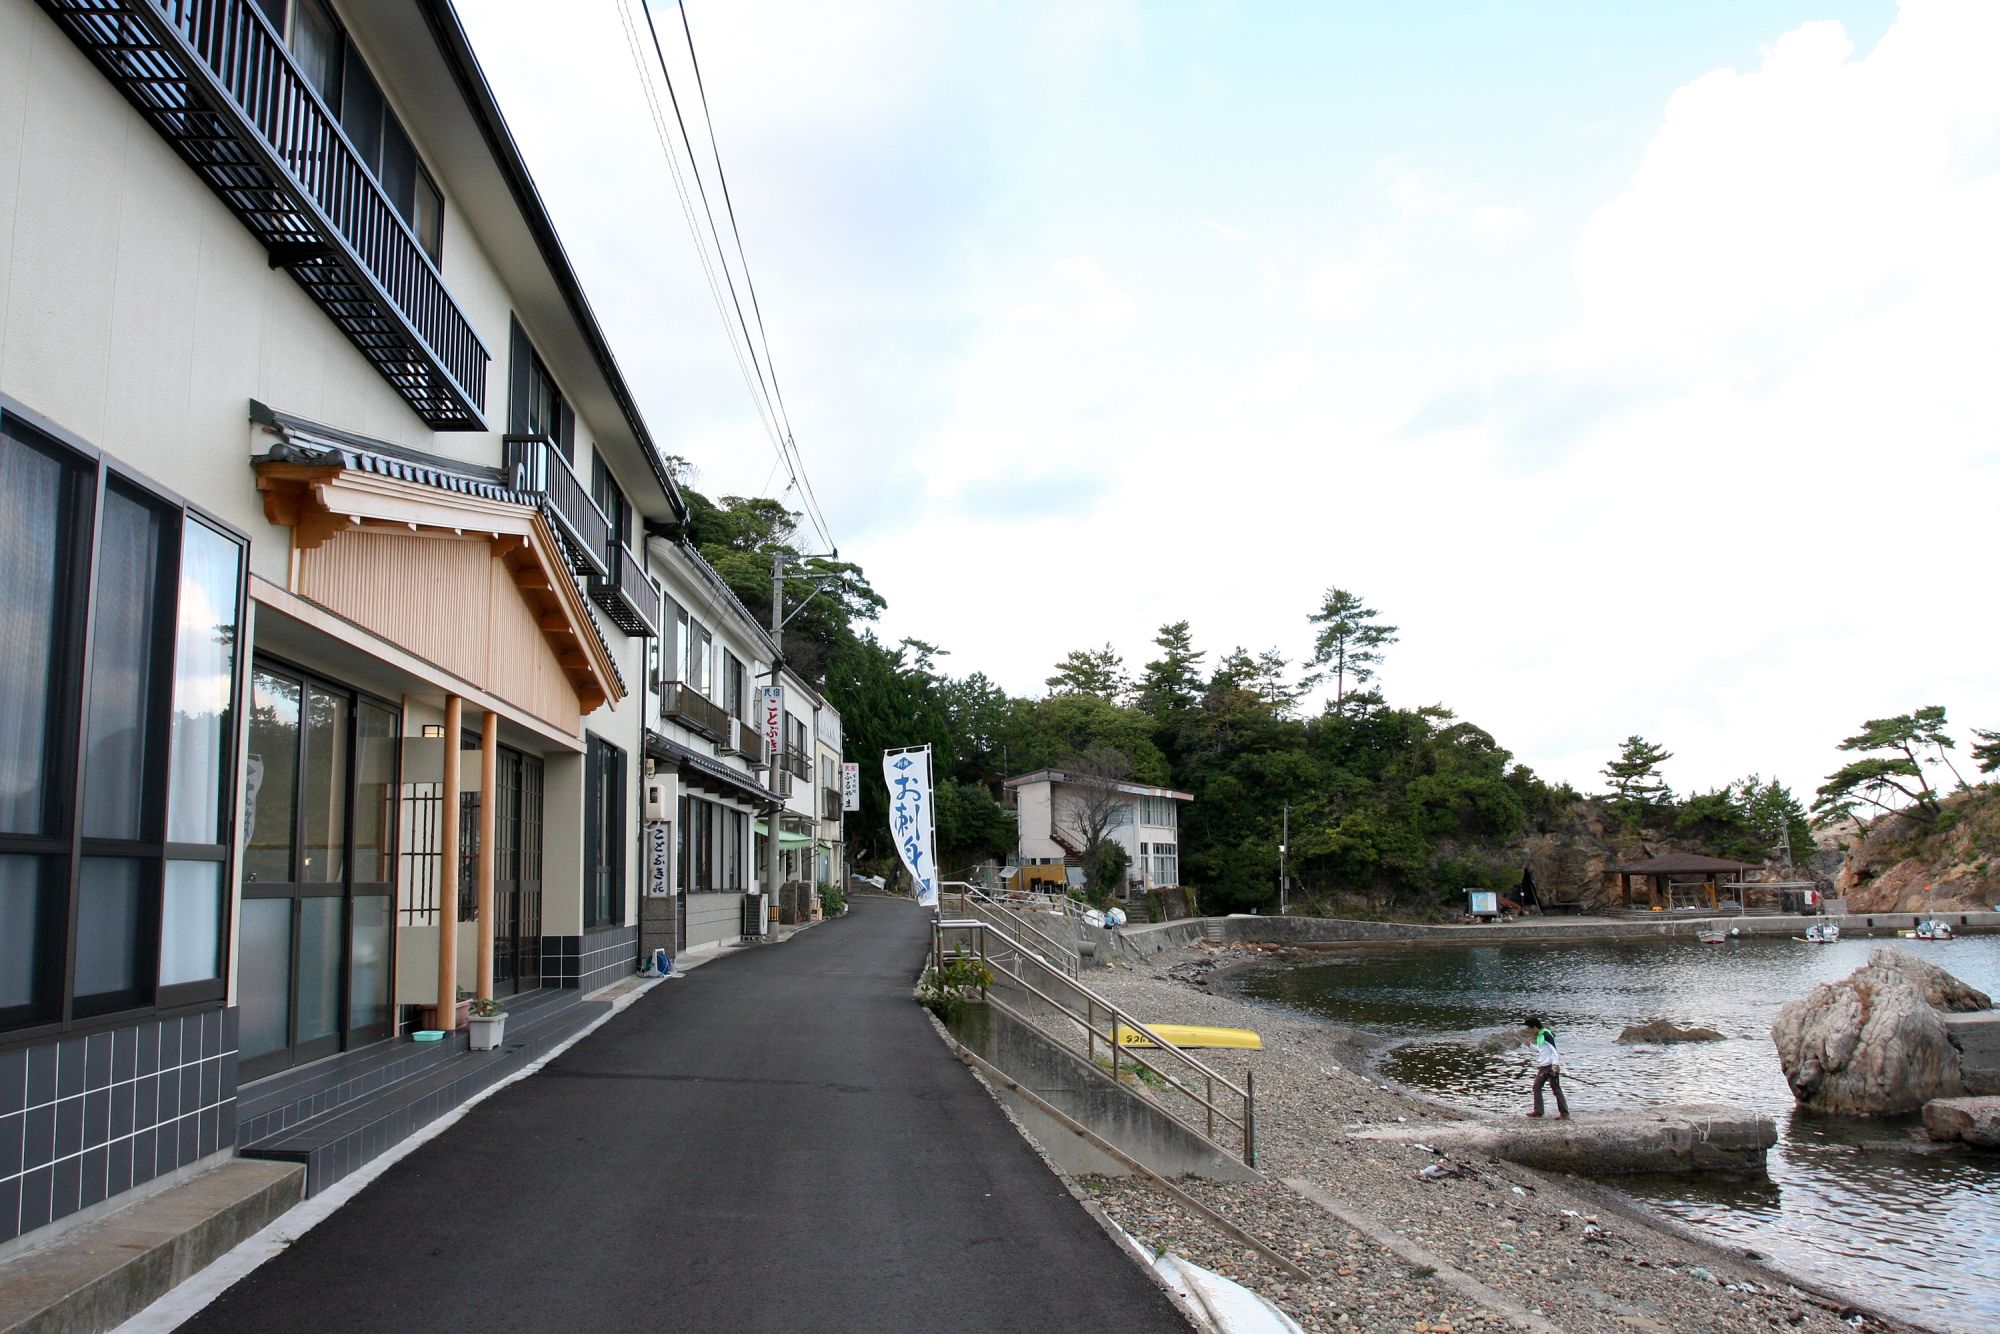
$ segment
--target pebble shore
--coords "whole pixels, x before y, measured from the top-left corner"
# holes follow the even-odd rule
[[[1368,1075],[1369,1035],[1257,1007],[1210,985],[1228,968],[1263,957],[1252,950],[1200,946],[1091,972],[1087,983],[1126,1010],[1162,1022],[1246,1027],[1260,1032],[1264,1050],[1203,1053],[1218,1070],[1233,1077],[1254,1070],[1257,1090],[1259,1163],[1269,1185],[1180,1182],[1188,1192],[1312,1274],[1301,1283],[1138,1177],[1081,1179],[1077,1185],[1146,1250],[1172,1250],[1254,1288],[1308,1330],[1390,1330],[1434,1334],[1517,1327],[1579,1331],[1903,1331],[1917,1328],[1796,1287],[1748,1253],[1689,1238],[1591,1183],[1549,1176],[1490,1158],[1445,1156],[1421,1146],[1358,1140],[1342,1132],[1362,1126],[1451,1120],[1449,1109],[1394,1091]],[[1284,1183],[1293,1178],[1319,1190],[1362,1231]]]

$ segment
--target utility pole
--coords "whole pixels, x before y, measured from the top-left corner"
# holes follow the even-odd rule
[[[779,891],[782,870],[780,838],[784,801],[780,799],[770,806],[767,816],[767,836],[764,915],[765,935],[774,934],[777,921],[776,897]],[[770,686],[781,691],[784,552],[780,549],[772,552],[772,585],[769,632],[773,647]],[[780,749],[785,737],[783,707],[780,701],[777,737],[770,746],[767,758],[770,787],[775,794],[779,789]],[[764,708],[759,709],[759,727],[763,725]]]
[[[1287,859],[1289,836],[1289,803],[1285,803],[1283,807],[1281,830],[1281,842],[1279,846],[1280,862],[1280,916],[1285,915],[1288,909],[1288,886]]]

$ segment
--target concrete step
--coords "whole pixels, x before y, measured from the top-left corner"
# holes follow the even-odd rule
[[[571,991],[569,1003],[543,1005],[525,1013],[510,1012],[505,1042],[499,1050],[480,1052],[461,1050],[440,1063],[256,1141],[244,1143],[239,1151],[246,1156],[300,1164],[306,1168],[306,1195],[316,1195],[467,1100],[533,1062],[607,1012],[604,1003],[579,1001]]]
[[[297,1204],[304,1196],[305,1171],[297,1165],[231,1159],[0,1264],[0,1334],[91,1334],[112,1329]]]
[[[1221,945],[1226,943],[1227,938],[1225,929],[1221,921],[1213,918],[1204,918],[1201,923],[1201,929],[1204,939],[1211,944]]]
[[[463,1030],[449,1033],[439,1042],[417,1043],[403,1037],[314,1062],[253,1083],[239,1091],[237,1142],[244,1145],[270,1140],[290,1128],[376,1094],[396,1084],[422,1075],[469,1051],[469,1035]],[[575,990],[549,988],[506,1000],[511,1025],[526,1029],[544,1013],[574,1005],[579,997]]]
[[[1542,1170],[1592,1175],[1701,1172],[1754,1173],[1764,1170],[1766,1152],[1776,1141],[1775,1122],[1768,1116],[1722,1104],[1689,1104],[1669,1107],[1627,1108],[1575,1113],[1567,1119],[1526,1117],[1368,1127],[1352,1132],[1359,1138],[1421,1144],[1445,1153],[1482,1154]]]

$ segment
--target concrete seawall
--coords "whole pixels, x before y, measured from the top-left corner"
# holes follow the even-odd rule
[[[1425,1145],[1440,1152],[1484,1154],[1541,1170],[1589,1175],[1712,1172],[1758,1173],[1764,1170],[1766,1152],[1776,1141],[1776,1127],[1771,1117],[1721,1104],[1694,1104],[1674,1107],[1618,1109],[1577,1114],[1568,1119],[1487,1121],[1368,1128],[1355,1132],[1357,1138]]]
[[[1126,954],[1143,957],[1190,946],[1207,935],[1203,924],[1216,927],[1229,942],[1302,945],[1383,944],[1457,944],[1517,941],[1548,942],[1605,939],[1693,938],[1710,928],[1734,929],[1746,937],[1801,936],[1812,923],[1838,922],[1845,936],[1892,941],[1897,931],[1914,927],[1923,916],[1904,913],[1857,913],[1834,916],[1781,915],[1763,916],[1660,914],[1653,918],[1586,918],[1532,917],[1507,923],[1434,925],[1300,917],[1234,916],[1129,926],[1119,932],[1119,946]],[[2000,913],[1988,911],[1936,914],[1955,929],[1971,933],[2000,930]]]

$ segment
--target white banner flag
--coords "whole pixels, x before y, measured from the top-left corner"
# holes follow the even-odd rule
[[[763,730],[767,748],[767,754],[774,767],[780,753],[783,739],[783,691],[781,686],[762,687],[763,707]]]
[[[934,859],[934,827],[931,803],[931,783],[930,746],[885,752],[883,763],[890,801],[890,831],[902,861],[915,881],[919,905],[935,907],[938,901],[938,883]]]
[[[854,812],[860,810],[860,782],[858,762],[843,762],[841,766],[842,796],[842,812]]]

